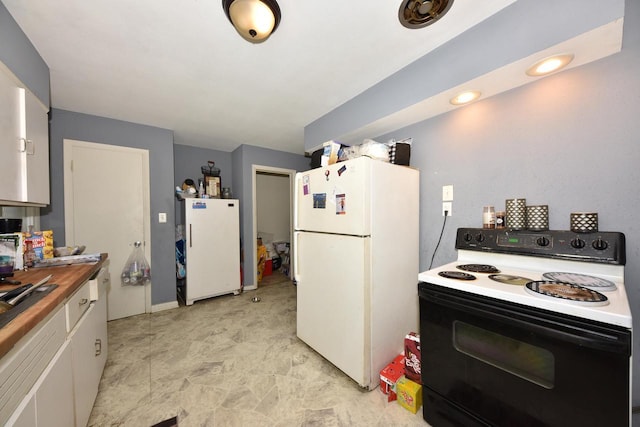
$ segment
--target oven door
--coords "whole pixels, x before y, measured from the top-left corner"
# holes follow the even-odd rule
[[[420,282],[420,323],[424,404],[424,419],[435,426],[480,425],[505,426],[579,426],[630,425],[630,366],[631,332],[626,329],[592,322]]]

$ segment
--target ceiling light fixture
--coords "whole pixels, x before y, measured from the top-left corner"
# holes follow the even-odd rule
[[[253,43],[260,43],[266,40],[277,28],[280,22],[281,14],[278,3],[274,0],[222,0],[223,9],[228,18],[240,35],[245,39]]]
[[[463,105],[471,102],[477,99],[481,96],[481,91],[465,91],[455,96],[454,98],[450,99],[450,103],[454,105]]]
[[[537,62],[531,66],[526,70],[526,74],[530,76],[541,76],[546,75],[559,70],[563,68],[569,64],[574,58],[574,54],[563,54],[561,55],[555,55],[541,60]]]
[[[401,24],[406,27],[412,29],[422,28],[435,22],[447,13],[453,3],[453,0],[402,0],[398,14]]]

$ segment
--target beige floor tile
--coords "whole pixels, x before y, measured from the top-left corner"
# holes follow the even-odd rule
[[[257,289],[237,296],[224,296],[197,302],[191,306],[109,322],[109,356],[89,424],[93,426],[149,426],[177,415],[180,427],[203,426],[427,426],[420,412],[412,414],[394,402],[389,402],[379,390],[365,391],[296,337],[296,288],[289,281],[265,284]],[[256,295],[262,300],[256,304],[250,300]]]

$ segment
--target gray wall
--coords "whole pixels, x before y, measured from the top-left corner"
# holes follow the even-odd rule
[[[32,93],[38,97],[45,106],[50,106],[50,92],[49,69],[46,63],[40,56],[35,48],[17,24],[4,5],[0,1],[0,62],[4,63]]]
[[[208,161],[215,161],[215,167],[220,169],[220,174],[222,187],[230,187],[234,196],[233,187],[232,164],[231,153],[222,151],[175,144],[174,147],[174,187],[181,186],[185,179],[190,178],[198,185],[198,179],[204,178],[201,172],[201,166],[206,166]],[[176,224],[180,224],[184,223],[184,212],[182,208],[183,203],[177,202],[175,214]]]
[[[640,2],[628,0],[626,5],[623,47],[622,52],[591,64],[551,76],[529,85],[377,138],[381,141],[413,137],[412,165],[421,170],[420,268],[427,269],[442,226],[441,205],[443,185],[454,184],[453,215],[448,221],[434,265],[454,261],[456,257],[454,246],[455,230],[459,227],[482,226],[482,206],[489,205],[504,208],[505,198],[524,197],[529,204],[549,204],[551,229],[569,229],[569,212],[594,211],[599,213],[599,229],[609,231],[620,231],[626,234],[627,263],[625,269],[625,282],[633,316],[635,332],[640,330],[640,239],[638,184],[640,180],[640,80],[638,76],[640,65]],[[637,332],[634,339],[633,405],[640,406],[640,349]],[[634,418],[634,425],[640,425],[640,419]]]
[[[173,131],[57,109],[53,109],[50,130],[51,204],[47,207],[41,209],[41,228],[53,230],[57,246],[64,246],[64,194],[63,171],[63,138],[149,150],[151,216],[150,220],[151,240],[151,263],[153,271],[152,304],[176,301],[175,264],[174,211],[173,140]],[[167,212],[167,223],[159,224],[157,220],[159,212]]]
[[[244,284],[253,284],[252,278],[256,276],[256,265],[255,254],[246,243],[253,239],[253,211],[252,188],[252,165],[266,166],[303,171],[309,169],[309,159],[300,155],[272,150],[255,146],[242,145],[232,152],[234,192],[234,197],[240,199],[241,225],[241,239],[244,252]]]
[[[288,176],[258,173],[256,177],[256,214],[258,237],[262,237],[264,243],[270,243],[276,241],[285,241],[289,242],[292,238],[291,233],[291,217],[290,219],[292,201],[290,191],[290,182]]]
[[[367,90],[305,127],[304,136],[304,146],[307,151],[326,141],[340,138],[340,136],[415,104],[441,92],[556,44],[615,20],[624,14],[624,0],[608,0],[604,8],[599,0],[565,0],[553,2],[553,10],[541,6],[538,0],[518,0],[506,8]]]

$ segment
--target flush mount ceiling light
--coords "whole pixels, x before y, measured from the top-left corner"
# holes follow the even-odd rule
[[[530,76],[541,76],[546,75],[559,70],[563,68],[569,64],[574,58],[574,54],[563,54],[561,55],[555,55],[541,60],[537,62],[530,67],[526,70],[526,74]]]
[[[228,18],[240,35],[245,39],[253,43],[260,43],[266,40],[277,28],[280,22],[281,14],[278,3],[274,0],[222,0],[223,9]]]
[[[450,103],[454,105],[463,105],[471,102],[479,98],[482,92],[479,91],[465,91],[455,96],[454,98],[450,99]]]
[[[406,27],[412,29],[422,28],[433,23],[442,17],[451,7],[453,0],[402,0],[398,14],[401,24]]]

